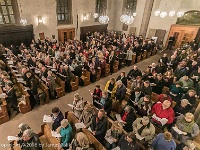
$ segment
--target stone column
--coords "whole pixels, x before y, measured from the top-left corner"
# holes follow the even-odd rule
[[[154,0],[146,0],[145,6],[144,9],[143,17],[141,26],[140,31],[139,33],[144,37],[146,37],[148,27],[149,23],[152,10],[154,2]]]

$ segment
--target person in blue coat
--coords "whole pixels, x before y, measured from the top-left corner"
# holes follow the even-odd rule
[[[166,132],[158,134],[157,136],[153,141],[150,147],[152,148],[150,149],[157,150],[176,150],[176,144],[172,137],[172,134],[170,132],[166,131]]]
[[[65,150],[69,148],[69,144],[71,143],[72,137],[72,128],[67,119],[63,119],[61,122],[61,126],[57,129],[57,132],[60,133],[61,137],[61,141],[60,139],[61,144],[59,148],[59,149],[63,149]]]
[[[56,131],[56,130],[61,124],[61,122],[64,118],[63,114],[58,107],[54,107],[52,110],[52,112],[51,117],[52,117],[54,122],[53,122],[52,126],[52,130],[55,131]]]

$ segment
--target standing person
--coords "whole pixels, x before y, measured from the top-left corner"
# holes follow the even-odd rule
[[[175,150],[176,148],[176,144],[172,137],[172,134],[170,132],[166,131],[163,133],[159,133],[155,139],[153,141],[150,147],[155,150]]]
[[[175,36],[173,35],[172,34],[168,40],[168,44],[166,50],[172,50],[172,47],[175,41]]]
[[[127,67],[129,67],[132,61],[133,52],[130,47],[127,51],[126,56],[126,63]]]
[[[72,109],[74,113],[74,114],[78,119],[82,113],[82,112],[84,108],[84,103],[82,98],[77,92],[74,96],[73,105]]]
[[[114,73],[114,68],[113,70],[115,61],[116,58],[114,57],[116,57],[113,50],[112,52],[111,50],[111,52],[108,58],[108,64],[110,64],[110,72],[111,74]]]
[[[48,71],[47,75],[48,73],[48,75],[46,79],[47,83],[47,85],[49,88],[50,97],[53,99],[57,98],[56,97],[55,93],[55,89],[56,85],[55,84],[55,80],[53,76],[52,77],[52,72],[50,71]]]
[[[92,133],[97,140],[102,144],[104,143],[104,138],[106,134],[107,128],[107,123],[108,121],[105,115],[105,111],[101,109],[98,112],[98,114],[93,116],[91,127]]]

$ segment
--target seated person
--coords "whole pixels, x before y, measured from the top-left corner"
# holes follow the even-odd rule
[[[104,142],[104,138],[106,134],[107,128],[107,119],[105,115],[105,111],[101,109],[98,112],[98,114],[93,116],[91,126],[92,133],[97,140],[101,143],[103,144]]]
[[[132,132],[128,133],[127,135],[123,135],[120,139],[118,143],[118,148],[119,146],[120,150],[139,150],[140,149],[137,143],[136,142],[136,138],[134,133]]]
[[[157,74],[156,79],[155,79],[154,83],[151,84],[152,88],[152,91],[158,94],[161,94],[162,92],[162,90],[165,85],[165,80],[164,82],[162,74]]]
[[[189,140],[186,141],[186,142],[178,144],[176,148],[176,150],[197,150],[195,149],[196,147],[193,141]]]
[[[171,85],[170,88],[170,96],[173,100],[174,101],[178,103],[181,99],[183,91],[181,87],[182,86],[182,82],[176,82],[176,84],[175,85]]]
[[[139,70],[137,66],[133,66],[133,69],[130,70],[127,76],[128,80],[133,79],[134,79],[138,76],[142,76],[142,74],[140,70]]]
[[[110,136],[114,139],[112,144],[111,144],[108,142],[106,142],[106,149],[109,150],[113,149],[113,148],[117,147],[117,144],[122,134],[122,131],[123,127],[121,123],[117,121],[116,121],[114,122],[113,122],[110,130],[108,130],[106,135],[109,139]]]
[[[147,116],[142,117],[144,118],[138,118],[134,121],[132,125],[133,125],[133,132],[136,134],[138,134],[145,139],[142,140],[146,143],[154,138],[155,132],[155,128],[153,124],[152,124]]]
[[[147,80],[142,84],[141,89],[141,90],[144,95],[148,94],[146,95],[151,95],[152,93],[152,87],[150,86],[150,82]]]
[[[82,112],[82,113],[79,118],[79,121],[84,123],[85,127],[85,128],[89,128],[89,126],[90,126],[92,122],[93,112],[93,106],[90,104],[86,104]]]
[[[187,76],[185,75],[179,79],[180,83],[181,81],[183,85],[182,86],[183,91],[185,92],[189,91],[187,90],[192,88],[193,86],[194,88],[194,85],[192,79],[191,79]]]
[[[134,104],[134,108],[137,112],[138,115],[141,116],[141,117],[150,115],[151,111],[152,104],[150,100],[150,95],[145,95],[144,97],[140,98],[140,100],[136,103]]]
[[[142,79],[142,77],[141,76],[137,76],[135,81],[134,79],[131,86],[131,90],[134,90],[136,87],[141,88],[143,84]]]
[[[18,126],[19,131],[20,130],[19,134],[15,135],[20,139],[17,141],[17,145],[18,143],[23,149],[23,144],[21,143],[24,143],[23,139],[22,135],[23,137],[23,132],[28,129],[32,129],[26,124],[22,123]]]
[[[61,122],[61,126],[57,128],[56,132],[57,131],[62,136],[60,140],[61,145],[60,146],[59,148],[61,149],[63,148],[65,150],[69,148],[69,145],[72,139],[72,128],[67,119],[63,119]]]
[[[142,93],[140,88],[136,87],[134,91],[131,92],[130,100],[129,100],[127,104],[131,106],[134,106],[133,102],[134,104],[134,102],[137,103],[140,99],[141,98],[145,95]]]
[[[75,116],[78,118],[79,118],[82,113],[84,107],[84,103],[82,98],[77,92],[74,96],[73,104],[72,111],[73,111]]]
[[[98,104],[94,101],[97,101],[99,103],[102,96],[102,92],[100,88],[100,85],[96,85],[94,90],[92,94],[91,92],[91,94],[93,98],[93,105],[98,108]]]
[[[127,78],[125,76],[125,72],[121,72],[121,74],[117,77],[116,81],[121,80],[123,84],[127,87]]]
[[[120,103],[124,100],[126,92],[126,88],[124,84],[123,84],[121,80],[118,80],[117,83],[116,96],[116,100],[120,102]]]
[[[111,113],[112,105],[112,100],[109,98],[108,93],[107,91],[103,91],[102,94],[102,96],[100,102],[100,106],[99,107],[100,109],[104,109],[107,115],[109,115]]]
[[[161,124],[162,123],[158,120],[154,118],[156,117],[160,117],[158,118],[162,119],[164,118],[167,119],[166,125],[170,125],[171,124],[173,123],[175,114],[174,115],[174,111],[171,107],[171,102],[167,100],[166,99],[163,103],[159,102],[156,103],[152,108],[152,109],[151,113],[153,114],[152,119],[152,123],[159,125],[161,125]],[[162,125],[163,126],[166,124],[164,124]]]
[[[115,78],[111,78],[106,84],[105,88],[103,89],[106,91],[108,91],[109,98],[110,96],[113,100],[115,97],[115,95],[117,87],[115,80]]]
[[[150,147],[155,150],[174,150],[176,149],[176,145],[175,141],[174,141],[171,133],[167,131],[163,132],[165,133],[159,133],[153,141]]]
[[[124,127],[123,125],[124,131],[125,129],[128,133],[129,132],[133,131],[132,124],[133,122],[136,118],[135,113],[134,115],[133,108],[130,106],[126,106],[123,111],[122,111],[120,115],[121,115],[121,120],[123,121]]]
[[[63,114],[59,109],[58,107],[54,107],[52,110],[52,112],[51,116],[54,122],[53,122],[52,126],[52,130],[55,131],[56,131],[57,128],[60,127],[61,123],[60,125],[61,122],[64,118]]]
[[[168,101],[172,102],[172,99],[169,94],[170,94],[169,91],[167,91],[159,95],[158,100],[159,101],[162,103],[164,100],[170,100]]]
[[[177,105],[173,108],[175,112],[175,116],[178,116],[182,114],[183,115],[186,113],[191,111],[191,105],[187,99],[182,99],[180,105]]]
[[[90,142],[87,136],[88,135],[86,135],[82,132],[80,132],[76,134],[74,139],[72,141],[70,145],[70,146],[69,150],[85,150],[89,149],[94,150],[90,148]]]
[[[195,104],[196,106],[196,96],[195,98],[196,91],[192,89],[188,91],[189,92],[185,94],[182,98],[183,99],[187,99],[191,105],[191,108],[195,108],[194,107],[196,108]]]
[[[175,138],[181,142],[186,142],[186,140],[189,140],[195,137],[199,134],[199,128],[197,124],[195,123],[194,119],[194,115],[191,113],[186,113],[185,116],[183,115],[178,116],[177,119],[175,127],[176,127],[184,133],[182,134],[178,134],[172,127],[171,132],[174,137]]]
[[[23,147],[23,149],[27,150],[31,149],[38,150],[42,150],[42,145],[40,141],[39,136],[30,129],[26,129],[23,133],[23,136],[22,137],[24,142],[22,143]]]

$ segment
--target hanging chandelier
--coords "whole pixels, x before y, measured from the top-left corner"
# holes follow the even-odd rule
[[[167,12],[163,11],[165,12],[161,12],[160,15],[161,18],[165,18],[167,16]]]
[[[172,17],[175,16],[175,12],[176,13],[173,9],[172,11],[170,11],[168,15],[170,16],[168,17]]]
[[[120,18],[120,20],[121,22],[127,24],[125,25],[129,25],[133,23],[134,19],[134,17],[130,15],[122,15]]]
[[[93,16],[94,18],[98,18],[99,14],[98,16],[98,13],[94,13]]]
[[[109,20],[109,17],[106,15],[101,15],[103,16],[99,16],[99,22],[102,24],[108,24]]]
[[[26,19],[22,19],[21,18],[20,23],[22,26],[26,26],[27,24],[27,20]]]
[[[133,13],[134,18],[137,14],[138,13]]]
[[[179,11],[178,13],[177,11],[177,17],[179,18],[183,16],[184,16],[184,12],[183,11]]]
[[[156,10],[154,13],[155,16],[159,16],[161,12],[159,11],[161,10]]]

